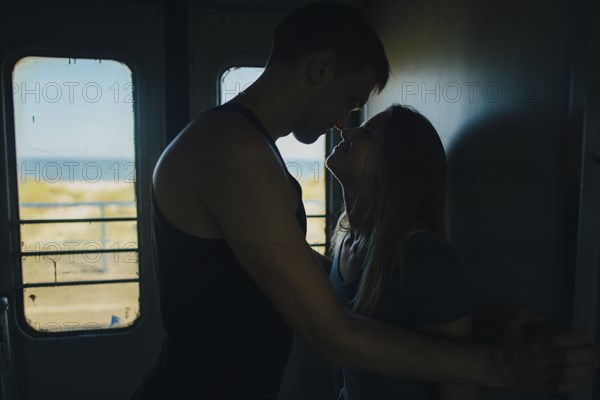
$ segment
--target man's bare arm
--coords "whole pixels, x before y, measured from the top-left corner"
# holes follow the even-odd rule
[[[511,349],[498,349],[499,357],[491,358],[488,345],[461,343],[429,338],[409,330],[391,326],[347,313],[336,299],[326,274],[315,258],[315,253],[306,242],[290,204],[290,196],[285,175],[280,168],[273,168],[276,160],[271,150],[261,143],[262,138],[257,131],[254,137],[246,131],[231,130],[191,146],[198,150],[190,160],[193,169],[203,162],[219,163],[222,170],[234,171],[249,165],[262,168],[258,179],[214,175],[197,182],[196,191],[199,199],[211,212],[240,262],[303,341],[316,352],[335,364],[350,368],[366,370],[382,375],[408,379],[472,382],[490,386],[500,386],[506,383],[497,373],[499,363],[506,364],[509,371],[520,366],[513,363]],[[541,369],[542,355],[536,354],[537,358],[528,358],[532,368]],[[526,382],[534,390],[543,385],[541,379]],[[582,340],[571,335],[571,339],[578,343]],[[506,381],[518,386],[521,382]],[[576,350],[590,350],[590,346]]]
[[[332,260],[329,258],[323,255],[317,251],[313,249],[314,253],[315,259],[322,267],[325,272],[329,275],[332,265]]]
[[[415,328],[418,331],[441,337],[448,337],[456,339],[460,339],[466,341],[473,338],[473,320],[471,314],[461,319],[449,323],[429,325],[422,325]],[[438,384],[439,396],[439,400],[481,400],[481,388],[475,384],[467,383],[442,382]]]

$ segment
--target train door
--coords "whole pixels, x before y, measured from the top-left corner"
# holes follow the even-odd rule
[[[164,7],[158,4],[125,2],[55,2],[1,2],[0,7],[0,55],[2,66],[2,192],[1,229],[2,251],[0,293],[8,303],[6,333],[2,338],[5,351],[10,343],[11,357],[2,359],[12,367],[3,371],[3,390],[8,398],[65,399],[85,398],[112,399],[129,397],[157,348],[162,332],[159,316],[151,257],[149,219],[151,170],[165,141]]]

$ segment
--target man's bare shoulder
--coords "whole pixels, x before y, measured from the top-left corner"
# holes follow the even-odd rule
[[[193,119],[180,133],[173,142],[180,147],[182,151],[212,150],[224,145],[231,145],[238,142],[242,143],[255,141],[259,137],[255,134],[256,128],[249,124],[247,119],[238,113],[225,110],[208,112]],[[202,149],[196,147],[202,147]]]
[[[162,211],[180,228],[203,237],[222,237],[223,233],[213,215],[217,208],[226,206],[224,200],[229,195],[238,198],[248,198],[263,180],[256,177],[269,178],[268,183],[261,192],[285,189],[287,184],[284,173],[262,133],[248,123],[245,117],[233,112],[219,111],[205,114],[191,121],[164,151],[155,168],[153,178],[155,195]],[[234,190],[234,186],[238,188],[228,195],[226,190]]]
[[[191,121],[164,150],[156,169],[163,173],[167,170],[181,174],[192,174],[196,172],[194,166],[201,166],[207,163],[246,162],[276,162],[275,154],[269,145],[263,134],[250,124],[246,118],[238,113],[224,110],[205,113]]]

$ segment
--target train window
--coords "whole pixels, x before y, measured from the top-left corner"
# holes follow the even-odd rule
[[[309,145],[298,142],[291,134],[276,141],[289,172],[296,177],[301,185],[303,193],[303,200],[307,215],[307,240],[314,249],[325,255],[326,244],[326,236],[325,229],[326,225],[325,180],[325,168],[324,164],[325,154],[325,139],[322,135],[317,141]],[[220,77],[220,100],[221,104],[231,99],[254,82],[261,74],[264,68],[238,66],[227,69]]]
[[[58,332],[124,328],[133,324],[140,315],[137,224],[133,81],[131,69],[124,63],[108,59],[90,59],[28,56],[17,60],[12,72],[12,82],[16,173],[12,185],[17,189],[20,260],[18,264],[25,320],[32,329],[39,332]]]

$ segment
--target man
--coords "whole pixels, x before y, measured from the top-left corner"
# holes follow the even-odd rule
[[[272,53],[264,73],[251,87],[227,104],[208,111],[191,121],[165,150],[156,167],[153,178],[154,225],[163,320],[168,336],[160,357],[136,397],[275,399],[287,360],[293,331],[315,352],[335,364],[400,378],[465,381],[490,386],[510,386],[542,391],[567,391],[585,384],[598,358],[590,338],[581,333],[568,332],[540,337],[534,344],[521,340],[491,346],[481,344],[457,343],[428,337],[346,313],[336,300],[322,264],[328,261],[312,250],[305,240],[306,220],[297,181],[287,172],[274,141],[292,132],[300,142],[311,143],[333,126],[343,130],[349,113],[365,104],[373,90],[383,90],[389,77],[389,65],[379,37],[359,12],[350,7],[332,3],[315,3],[290,14],[274,33]],[[513,322],[512,329],[540,319],[525,309]],[[543,369],[549,359],[553,368]]]

